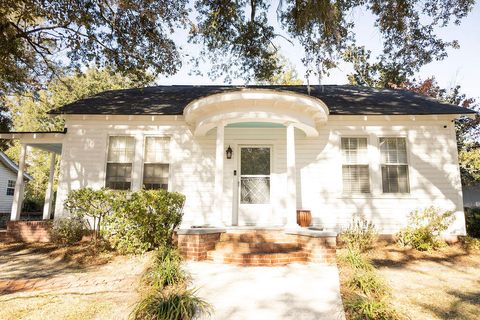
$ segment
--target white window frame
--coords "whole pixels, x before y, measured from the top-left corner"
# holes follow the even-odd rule
[[[133,140],[133,156],[131,160],[131,162],[123,162],[126,164],[130,163],[131,165],[130,182],[130,188],[128,189],[113,189],[116,190],[120,190],[131,191],[133,187],[134,183],[134,175],[135,155],[136,145],[137,141],[136,140],[135,135],[127,134],[109,134],[107,137],[106,151],[105,158],[105,172],[104,185],[107,189],[108,188],[107,184],[108,166],[109,163],[121,163],[119,162],[110,162],[109,160],[110,142],[112,137],[125,137],[132,138]]]
[[[407,196],[411,194],[411,186],[410,159],[408,142],[408,138],[406,136],[384,135],[378,135],[378,152],[380,159],[379,158],[380,170],[380,190],[383,195],[407,195]],[[383,172],[382,168],[384,165],[389,166],[387,165],[394,166],[406,166],[406,170],[407,190],[406,192],[385,192],[383,184]],[[405,142],[405,163],[398,162],[392,163],[383,162],[382,156],[381,143],[381,139],[403,139]]]
[[[371,167],[369,159],[370,159],[370,141],[369,136],[365,135],[350,135],[346,136],[342,135],[340,137],[340,145],[341,169],[341,175],[342,195],[355,195],[372,196],[372,180]],[[354,191],[347,191],[344,183],[343,174],[344,166],[366,166],[368,175],[368,192]],[[366,139],[365,157],[366,155],[365,161],[361,162],[351,162],[345,161],[343,152],[344,152],[342,145],[342,139]]]
[[[171,191],[172,189],[172,137],[169,135],[144,135],[143,139],[142,160],[141,173],[139,179],[141,179],[141,188],[144,188],[144,176],[145,164],[153,163],[162,164],[166,164],[162,162],[149,162],[145,161],[145,154],[147,143],[147,138],[160,138],[169,139],[168,148],[169,155],[168,162],[168,176],[167,191]]]

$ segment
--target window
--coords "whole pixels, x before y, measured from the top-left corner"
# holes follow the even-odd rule
[[[384,193],[409,193],[409,185],[408,168],[406,146],[406,142],[405,138],[380,138],[381,165],[382,173],[382,184]]]
[[[111,136],[109,141],[106,176],[106,187],[108,188],[120,190],[128,190],[131,186],[132,166],[134,155],[134,138],[127,136]]]
[[[143,178],[143,184],[145,189],[168,189],[169,171],[169,151],[170,139],[167,137],[147,137],[145,140],[145,146]]]
[[[11,196],[15,195],[14,194],[15,186],[15,181],[13,180],[8,180],[7,182],[7,186],[6,195]]]
[[[344,193],[370,193],[369,172],[367,144],[367,138],[341,138],[342,159],[343,166],[342,164],[343,189]]]

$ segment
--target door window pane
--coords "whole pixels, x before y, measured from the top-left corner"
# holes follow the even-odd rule
[[[241,177],[241,204],[266,204],[270,203],[270,177]]]
[[[270,175],[270,148],[263,147],[246,147],[241,149],[241,175]]]

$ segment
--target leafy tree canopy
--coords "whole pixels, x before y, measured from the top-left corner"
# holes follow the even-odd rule
[[[33,93],[17,94],[7,99],[6,105],[13,121],[13,130],[18,131],[40,131],[63,130],[64,124],[63,120],[57,117],[51,117],[46,113],[55,108],[82,98],[108,90],[123,89],[142,86],[147,84],[152,80],[152,76],[146,75],[145,81],[122,76],[107,69],[100,70],[95,68],[90,68],[82,73],[77,73],[71,76],[65,76],[51,82],[46,89]],[[26,186],[26,201],[42,205],[45,193],[49,172],[49,153],[36,149],[31,149],[27,155],[27,172],[34,178]],[[6,152],[9,157],[17,161],[20,153],[19,144],[15,143],[9,147]]]
[[[239,77],[248,80],[264,81],[270,78],[282,67],[276,56],[276,41],[280,36],[299,43],[305,51],[303,61],[310,71],[324,72],[335,66],[346,50],[355,43],[353,11],[360,9],[373,14],[375,27],[383,37],[383,51],[376,62],[394,74],[411,74],[421,66],[435,59],[445,58],[448,47],[457,47],[457,42],[442,40],[436,32],[438,28],[453,23],[458,24],[472,9],[475,0],[304,0],[281,0],[275,2],[278,24],[284,31],[282,36],[268,17],[270,0],[192,0],[193,6],[186,0],[0,0],[0,96],[40,85],[57,76],[61,67],[77,68],[93,63],[97,66],[111,68],[124,74],[144,75],[147,70],[155,74],[174,74],[182,63],[182,50],[172,39],[172,34],[179,30],[189,30],[191,41],[202,45],[203,50],[194,57],[198,66],[205,59],[212,61],[211,76]]]

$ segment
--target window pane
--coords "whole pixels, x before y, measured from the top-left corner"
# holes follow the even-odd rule
[[[383,193],[409,193],[408,165],[382,165],[382,175]]]
[[[167,137],[147,137],[145,141],[145,148],[144,161],[151,163],[169,163],[169,151],[170,139]]]
[[[125,163],[129,163],[133,162],[134,148],[134,137],[124,136],[111,136],[109,139],[108,158],[108,162]]]
[[[270,177],[241,177],[241,182],[240,186],[241,190],[240,201],[243,204],[266,204],[270,203]]]
[[[368,163],[367,142],[367,138],[342,138],[341,141],[343,160],[344,163],[353,163],[351,164],[360,163]]]
[[[8,188],[15,188],[15,181],[13,180],[8,180],[7,185]]]
[[[343,181],[344,193],[370,193],[369,178],[369,169],[368,165],[343,165],[342,169]]]
[[[380,142],[381,160],[382,163],[405,164],[407,163],[406,144],[405,138],[380,138]]]
[[[107,164],[106,187],[108,188],[120,190],[126,190],[130,189],[131,185],[131,178],[132,164],[109,163]]]
[[[168,189],[169,171],[169,164],[145,164],[144,167],[143,183],[145,189]]]
[[[248,147],[244,148],[241,148],[241,175],[270,175],[270,148],[252,147]]]

